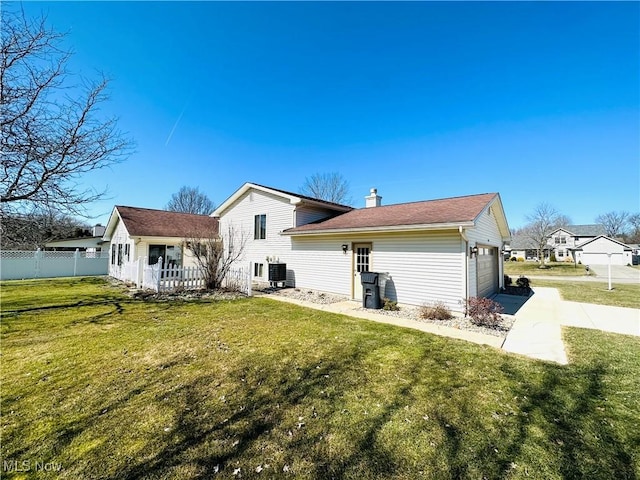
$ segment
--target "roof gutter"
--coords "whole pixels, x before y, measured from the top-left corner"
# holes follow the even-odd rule
[[[473,220],[467,222],[428,224],[407,225],[393,226],[365,227],[313,230],[307,231],[286,231],[281,232],[282,235],[293,236],[333,235],[349,233],[375,233],[398,232],[408,232],[430,230],[454,230],[473,226]]]

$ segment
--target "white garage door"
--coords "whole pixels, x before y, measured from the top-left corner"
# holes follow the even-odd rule
[[[609,265],[609,256],[605,253],[583,252],[581,256],[581,260],[583,264],[588,265]],[[611,255],[611,265],[624,265],[624,259],[622,253],[615,253]]]
[[[497,248],[493,247],[478,245],[477,264],[477,283],[478,297],[486,297],[490,296],[498,291],[499,284],[498,279],[498,259]]]

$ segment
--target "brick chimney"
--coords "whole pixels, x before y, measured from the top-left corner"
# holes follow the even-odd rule
[[[365,208],[373,207],[377,207],[381,205],[381,201],[382,197],[377,194],[377,189],[373,187],[370,191],[370,195],[365,197],[366,202],[365,206],[367,207]]]

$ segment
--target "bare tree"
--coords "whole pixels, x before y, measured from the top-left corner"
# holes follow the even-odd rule
[[[167,204],[165,208],[170,211],[207,215],[211,214],[215,208],[215,203],[206,195],[200,192],[198,188],[183,186],[178,192],[173,194],[170,200]]]
[[[237,230],[230,222],[226,229],[225,235],[221,237],[217,229],[211,228],[205,228],[193,231],[184,239],[188,249],[193,256],[197,264],[203,271],[206,289],[214,290],[222,287],[234,263],[243,256],[248,236]]]
[[[546,203],[542,203],[537,205],[532,213],[526,217],[528,222],[523,231],[523,235],[531,240],[535,244],[538,251],[538,256],[540,264],[540,268],[545,268],[544,263],[544,251],[552,232],[558,228],[564,222],[568,220],[565,216],[561,215],[554,207]]]
[[[305,178],[305,182],[299,190],[301,194],[314,198],[341,204],[347,205],[352,203],[352,199],[349,191],[349,184],[340,173],[335,172],[331,173],[317,173]]]
[[[43,18],[31,21],[23,13],[4,10],[1,21],[2,29],[0,71],[2,108],[0,118],[2,167],[0,171],[0,203],[3,211],[26,211],[33,207],[44,207],[74,214],[85,213],[86,204],[103,197],[105,192],[99,192],[91,188],[85,189],[79,183],[79,178],[85,173],[110,166],[123,160],[133,145],[116,129],[116,118],[104,119],[98,116],[99,107],[107,98],[105,93],[108,82],[104,77],[96,82],[81,81],[81,85],[70,82],[72,77],[67,71],[66,66],[71,54],[60,47],[65,35],[48,29]]]
[[[628,216],[628,223],[630,226],[630,230],[629,234],[626,239],[627,242],[631,242],[636,243],[640,242],[640,213],[635,213]]]
[[[603,225],[607,236],[614,238],[622,236],[625,232],[626,225],[629,219],[629,213],[625,211],[613,211],[596,216],[595,222]]]
[[[46,243],[52,240],[85,236],[90,236],[89,226],[69,216],[49,210],[38,209],[27,213],[11,213],[3,215],[2,222],[0,222],[0,233],[2,241],[1,248],[5,250],[33,250],[44,247]]]

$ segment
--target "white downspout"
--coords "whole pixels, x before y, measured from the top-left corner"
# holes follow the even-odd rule
[[[469,247],[469,241],[466,235],[466,233],[462,226],[458,226],[458,230],[461,237],[464,241],[463,259],[464,277],[464,283],[463,288],[464,300],[465,305],[469,297],[469,288],[468,267],[468,263],[467,254]]]

